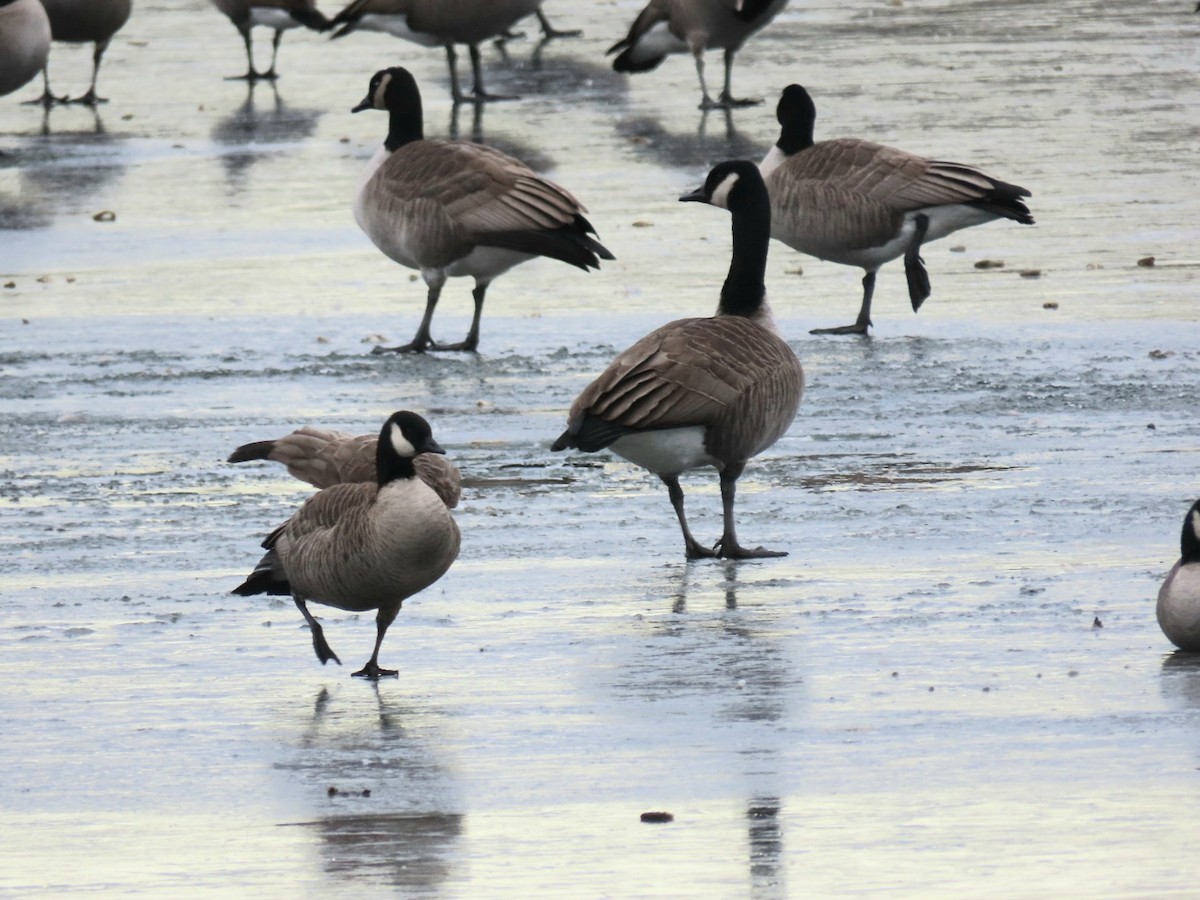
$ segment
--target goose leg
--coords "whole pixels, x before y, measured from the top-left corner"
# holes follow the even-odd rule
[[[24,101],[24,105],[40,105],[47,109],[56,104],[69,102],[68,97],[56,97],[51,92],[48,74],[48,62],[42,70],[44,85],[43,95],[33,100]]]
[[[716,555],[715,551],[701,545],[693,536],[688,526],[684,511],[684,495],[676,475],[659,475],[660,478],[668,489],[670,500],[677,516],[685,542],[685,554],[688,559],[710,558]]]
[[[540,7],[535,11],[545,40],[557,38],[578,37],[582,35],[582,31],[578,29],[565,31],[556,29],[552,26],[548,19]]]
[[[445,47],[450,78],[452,99],[455,104],[459,104],[468,99],[461,91],[457,73],[457,55],[452,44],[447,43]]]
[[[927,271],[919,254],[920,247],[928,230],[929,220],[927,215],[920,213],[914,217],[915,229],[911,243],[905,253],[905,272],[913,311],[917,312],[923,303],[931,295],[931,287]]]
[[[446,279],[444,272],[437,270],[423,273],[428,286],[427,303],[423,318],[413,339],[407,344],[390,347],[377,346],[372,349],[372,354],[416,352],[423,352],[432,347],[433,342],[430,336],[430,329],[432,317]]]
[[[478,346],[481,315],[486,292],[490,282],[477,284],[472,293],[474,301],[474,310],[472,322],[467,336],[463,341],[453,344],[440,344],[431,342],[429,349],[436,351],[462,351],[475,352]]]
[[[100,103],[107,103],[107,99],[99,97],[96,92],[96,85],[103,55],[107,48],[109,41],[95,43],[93,58],[93,71],[89,90],[83,95],[69,102],[82,104],[94,107]]]
[[[754,549],[748,549],[741,546],[737,540],[734,519],[734,505],[737,480],[744,468],[744,464],[728,465],[721,471],[720,484],[722,498],[724,525],[723,535],[716,548],[716,555],[722,558],[733,559],[780,557],[788,555],[785,551],[774,551],[765,549],[761,546]]]
[[[341,665],[340,660],[328,645],[324,637],[322,627],[308,610],[305,600],[294,596],[294,601],[310,627],[314,649],[319,660],[324,665],[331,659]]]
[[[382,642],[389,626],[394,620],[399,610],[399,605],[394,609],[388,610],[380,609],[377,615],[377,636],[372,656],[364,667],[351,675],[376,680],[381,677],[398,677],[398,670],[383,669],[378,666],[378,657]]]
[[[812,329],[809,334],[860,334],[866,336],[871,325],[870,313],[876,277],[875,271],[867,271],[862,280],[863,290],[863,297],[858,316],[855,323],[851,325],[828,328]]]
[[[703,45],[693,45],[692,52],[697,73],[702,93],[702,101],[699,107],[702,110],[722,108],[722,104],[718,101],[714,101],[709,94],[704,75],[704,61],[703,57],[705,49]]]
[[[724,53],[724,87],[719,99],[718,105],[723,108],[751,106],[761,104],[761,99],[747,98],[733,98],[731,88],[731,78],[733,59],[736,51],[727,48]]]
[[[247,23],[246,29],[238,28],[239,32],[242,36],[247,56],[248,64],[247,72],[243,75],[239,76],[229,76],[224,80],[243,80],[252,83],[261,77],[254,67],[253,61],[252,42],[250,27]]]
[[[511,96],[489,94],[484,87],[482,72],[481,54],[477,45],[471,43],[469,50],[473,74],[473,82],[472,99],[475,103],[490,101],[499,101],[517,99]]]
[[[279,48],[284,32],[281,30],[275,30],[272,42],[272,54],[270,66],[267,72],[260,73],[259,77],[265,80],[273,81],[277,79],[276,67],[276,61]]]

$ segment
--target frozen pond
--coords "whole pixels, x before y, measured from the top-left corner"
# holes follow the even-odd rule
[[[611,73],[603,51],[626,31],[639,2],[547,3],[554,24],[585,31],[531,56],[532,40],[484,50],[491,89],[523,98],[452,117],[443,55],[379,35],[284,37],[277,90],[222,80],[244,70],[242,44],[229,22],[202,0],[140,0],[101,70],[101,109],[23,107],[38,85],[0,100],[0,678],[0,895],[485,896],[1191,895],[1199,876],[1194,798],[1200,789],[1200,660],[1175,654],[1155,623],[1152,598],[1177,554],[1180,521],[1200,492],[1199,191],[1200,20],[1190,2],[796,1],[740,54],[733,85],[765,106],[702,116],[689,59],[632,78]],[[852,134],[980,167],[1033,190],[1034,228],[994,222],[924,248],[934,294],[914,317],[899,262],[881,270],[871,339],[807,334],[854,318],[861,274],[772,246],[767,285],[782,330],[803,361],[810,385],[791,433],[748,467],[738,495],[743,540],[791,551],[783,560],[687,563],[664,488],[614,457],[549,454],[572,397],[620,348],[670,317],[711,313],[728,260],[728,214],[675,200],[721,158],[761,155],[775,138],[774,99],[789,81],[807,84],[818,102],[817,138]],[[408,65],[424,88],[428,134],[477,132],[574,191],[617,260],[588,275],[546,260],[513,269],[490,289],[479,355],[370,356],[371,339],[407,340],[424,305],[424,286],[369,245],[349,213],[356,178],[385,132],[382,114],[349,115],[377,67]],[[310,493],[274,466],[224,464],[234,446],[310,424],[370,432],[398,408],[419,409],[470,482],[458,511],[463,554],[442,581],[404,605],[380,656],[402,675],[374,686],[349,676],[370,655],[374,619],[313,606],[346,666],[321,668],[291,601],[229,595],[258,559],[258,541]],[[720,533],[717,479],[702,472],[684,478],[696,535]],[[469,324],[469,283],[457,278],[445,290],[433,334],[457,340]],[[81,93],[90,69],[89,49],[54,48],[55,89]],[[674,813],[670,825],[638,821],[657,809]]]

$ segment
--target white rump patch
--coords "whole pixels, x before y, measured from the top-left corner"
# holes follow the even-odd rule
[[[416,449],[412,444],[404,435],[400,427],[393,423],[391,427],[390,441],[395,451],[401,458],[411,458],[417,455]]]
[[[298,27],[300,23],[282,8],[251,7],[251,26],[265,26],[277,30],[285,30]]]
[[[610,448],[621,457],[656,474],[676,474],[689,469],[718,465],[718,461],[708,454],[704,447],[705,429],[702,425],[635,433],[623,436],[611,444]]]

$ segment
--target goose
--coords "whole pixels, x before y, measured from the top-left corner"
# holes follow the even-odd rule
[[[335,39],[358,30],[382,31],[427,47],[441,46],[445,49],[450,76],[452,97],[456,104],[468,100],[479,102],[512,98],[489,94],[484,88],[479,44],[485,40],[507,36],[512,25],[521,19],[540,11],[541,0],[354,0],[332,19]],[[468,46],[473,74],[473,88],[470,97],[462,93],[458,79],[455,44]]]
[[[45,69],[51,42],[51,26],[45,8],[39,0],[0,0],[0,96],[5,96],[21,88]]]
[[[53,41],[71,43],[94,43],[93,70],[89,90],[83,95],[73,100],[55,97],[50,88],[47,63],[43,68],[44,86],[43,96],[34,102],[49,106],[55,103],[81,103],[91,106],[108,101],[96,94],[98,74],[103,56],[112,38],[126,24],[131,12],[131,0],[41,0],[49,17]]]
[[[783,90],[777,109],[781,134],[760,165],[772,200],[772,236],[802,253],[864,270],[862,303],[853,325],[811,330],[813,334],[867,334],[877,270],[885,263],[903,255],[911,303],[915,313],[931,293],[929,279],[920,256],[921,246],[964,228],[1003,218],[1030,225],[1035,221],[1021,198],[1032,196],[1028,189],[995,179],[969,165],[930,159],[860,139],[845,138],[813,142],[816,108],[807,90],[794,83]]]
[[[465,141],[424,139],[420,92],[411,73],[396,66],[374,74],[367,95],[351,112],[380,108],[390,114],[389,134],[361,177],[354,203],[354,215],[360,227],[383,253],[400,264],[420,271],[428,289],[425,314],[411,343],[395,347],[374,347],[374,353],[434,350],[477,350],[484,293],[493,279],[514,266],[542,255],[585,269],[599,267],[599,259],[613,260],[613,254],[588,234],[595,234],[582,205],[566,190],[536,174],[522,162],[487,146]],[[430,323],[446,277],[469,276],[475,278],[473,319],[466,340],[456,344],[435,344],[430,338]]]
[[[378,438],[373,434],[355,436],[338,431],[312,426],[305,426],[279,439],[247,443],[234,450],[227,462],[238,463],[255,460],[267,460],[283,464],[292,476],[319,489],[327,488],[337,484],[370,481],[375,479]],[[456,508],[461,496],[462,479],[458,468],[441,454],[421,453],[412,460],[417,477],[432,489],[450,509]]]
[[[1172,567],[1158,593],[1156,608],[1157,620],[1165,636],[1180,649],[1187,651],[1200,651],[1200,499],[1190,507],[1184,520],[1181,537],[1181,557]]]
[[[765,296],[764,277],[770,232],[770,201],[755,164],[736,160],[713,167],[703,187],[680,198],[725,207],[732,213],[733,253],[714,317],[677,319],[653,331],[622,352],[574,401],[568,414],[568,426],[550,448],[557,452],[571,447],[591,453],[606,448],[657,475],[666,486],[681,529],[687,558],[719,557],[738,559],[787,555],[780,551],[744,548],[736,537],[734,510],[736,483],[749,459],[769,447],[785,433],[797,413],[805,382],[800,362],[778,332]],[[714,466],[719,472],[724,524],[722,537],[712,550],[698,543],[688,527],[679,476],[686,469]]]
[[[244,76],[231,76],[229,80],[275,80],[278,76],[276,70],[277,55],[284,31],[301,26],[320,32],[328,30],[332,25],[324,14],[317,9],[314,0],[211,0],[215,7],[229,19],[243,38],[249,68]],[[254,67],[251,30],[256,26],[265,26],[274,30],[270,68],[261,74]]]
[[[353,675],[372,679],[398,675],[396,670],[382,669],[377,662],[382,641],[404,600],[434,583],[449,569],[459,553],[460,531],[442,499],[417,477],[413,459],[422,453],[442,453],[426,420],[411,411],[400,411],[387,418],[377,439],[376,481],[336,484],[310,497],[289,520],[272,532],[262,544],[267,551],[248,578],[231,592],[240,596],[290,594],[311,629],[314,650],[322,664],[340,661],[324,638],[322,627],[307,609],[308,600],[348,611],[377,610],[375,648],[367,664]]]
[[[612,67],[619,72],[637,73],[654,69],[671,53],[690,52],[693,56],[702,93],[701,109],[726,108],[759,104],[759,99],[737,99],[732,96],[731,73],[734,56],[748,37],[769,23],[787,5],[787,0],[650,0],[634,21],[627,35],[608,49],[607,54],[618,53]],[[711,99],[704,75],[704,54],[706,49],[724,49],[724,87],[717,100]]]

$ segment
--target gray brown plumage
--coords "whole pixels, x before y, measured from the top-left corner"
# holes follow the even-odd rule
[[[786,6],[787,0],[650,0],[636,18],[627,35],[608,49],[608,53],[619,53],[612,64],[615,71],[635,73],[655,69],[669,54],[689,52],[693,57],[702,92],[701,109],[722,108],[755,104],[762,101],[733,98],[731,87],[731,73],[734,56],[749,36],[766,25]],[[724,85],[717,101],[710,97],[704,74],[704,54],[707,49],[724,49]]]
[[[228,462],[235,463],[256,460],[267,460],[283,464],[292,476],[319,489],[343,483],[369,482],[376,479],[377,435],[354,435],[313,426],[305,426],[279,439],[249,443],[239,447],[228,457]],[[442,454],[423,454],[412,459],[417,477],[434,490],[448,508],[454,509],[460,500],[462,481],[459,469]]]
[[[39,0],[0,0],[0,97],[9,94],[25,85],[44,70],[51,45],[51,27],[45,8]]]
[[[421,453],[442,453],[424,419],[412,412],[398,412],[389,417],[377,440],[376,481],[336,484],[315,494],[285,523],[270,534],[262,545],[268,551],[248,578],[232,592],[244,596],[259,594],[290,594],[311,628],[314,649],[322,664],[331,659],[340,663],[323,636],[323,629],[307,608],[307,600],[350,611],[377,610],[375,651],[363,669],[353,674],[373,678],[397,673],[378,666],[379,651],[385,635],[405,599],[431,585],[447,571],[458,555],[460,540],[459,530],[443,500],[415,475],[414,458]]]
[[[1168,574],[1160,588],[1156,604],[1156,618],[1165,636],[1180,649],[1187,651],[1200,651],[1200,500],[1194,502],[1184,518],[1180,543],[1180,557]]]
[[[776,111],[782,134],[760,166],[771,198],[772,236],[799,251],[828,261],[864,268],[863,299],[855,325],[829,329],[815,329],[813,333],[867,333],[876,275],[882,264],[903,255],[912,307],[916,312],[932,292],[919,248],[955,231],[1003,218],[1031,225],[1034,219],[1022,199],[1031,195],[1027,189],[998,180],[969,165],[925,158],[902,150],[851,137],[813,142],[815,107],[808,92],[798,84],[785,88]]]
[[[92,75],[89,90],[83,95],[73,100],[55,97],[50,88],[47,63],[44,69],[44,92],[40,101],[47,106],[57,102],[75,102],[91,105],[107,102],[96,94],[98,74],[103,56],[113,37],[127,22],[132,8],[131,0],[42,0],[50,22],[53,40],[57,42],[94,44]]]
[[[769,237],[769,203],[762,179],[752,162],[732,162],[714,167],[703,189],[681,198],[725,206],[732,212],[734,252],[716,316],[677,320],[658,328],[624,351],[579,395],[568,412],[568,427],[550,449],[575,448],[590,452],[606,448],[658,475],[666,485],[682,531],[686,556],[741,558],[784,555],[776,551],[743,548],[736,537],[734,510],[736,483],[749,459],[767,449],[785,433],[797,413],[805,381],[800,361],[776,331],[766,300],[763,282]],[[684,470],[711,465],[719,470],[724,521],[723,534],[714,550],[696,541],[687,524],[679,476]]]
[[[232,77],[252,82],[260,79],[273,80],[277,78],[276,65],[279,48],[284,31],[298,27],[305,27],[321,33],[330,27],[330,22],[317,8],[314,0],[211,0],[215,7],[228,17],[243,39],[248,67],[245,75]],[[263,26],[273,29],[271,65],[266,72],[258,72],[254,65],[251,33],[254,26]]]
[[[375,73],[366,96],[354,110],[381,109],[389,112],[389,135],[361,178],[354,202],[355,220],[380,250],[397,263],[420,271],[428,287],[425,313],[412,342],[393,348],[376,347],[374,352],[477,349],[484,297],[491,280],[514,266],[544,255],[584,269],[598,268],[600,259],[614,258],[594,237],[583,206],[566,190],[535,173],[522,162],[492,148],[474,142],[424,139],[420,92],[408,70],[396,67]],[[465,341],[455,344],[434,344],[430,335],[432,316],[447,277],[469,276],[475,279],[473,320]]]

